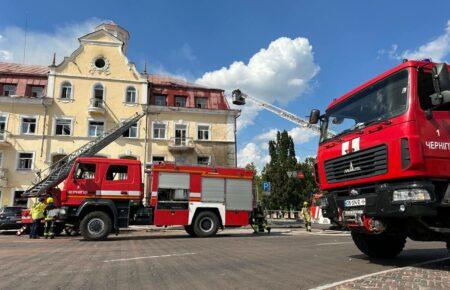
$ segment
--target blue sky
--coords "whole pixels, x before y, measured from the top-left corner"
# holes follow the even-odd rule
[[[129,30],[131,34],[128,57],[140,67],[148,60],[150,71],[181,76],[191,81],[199,81],[213,85],[220,85],[226,89],[242,86],[250,93],[281,106],[300,116],[307,116],[311,108],[324,109],[330,100],[341,95],[370,78],[399,63],[402,56],[417,57],[428,55],[439,61],[449,60],[450,50],[450,1],[219,1],[78,1],[25,1],[2,1],[2,11],[12,11],[1,15],[0,22],[0,60],[21,62],[23,58],[23,31],[28,14],[28,46],[26,63],[46,63],[53,50],[63,54],[76,48],[75,35],[86,32],[101,20],[110,19]],[[268,112],[258,111],[250,106],[243,114],[242,119],[246,124],[238,132],[238,149],[240,153],[241,164],[253,159],[261,166],[266,157],[265,145],[276,129],[293,130],[296,126]],[[316,153],[318,138],[305,131],[297,129],[292,131],[295,136],[297,155],[302,158]],[[266,68],[275,76],[265,78],[260,75]],[[248,65],[249,59],[255,56],[255,65]],[[262,49],[266,49],[264,53],[257,54]],[[281,55],[285,58],[278,64]],[[229,68],[235,62],[235,68]]]

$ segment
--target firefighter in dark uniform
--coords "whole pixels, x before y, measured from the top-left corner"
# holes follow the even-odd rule
[[[55,219],[57,212],[56,208],[54,204],[54,201],[52,197],[48,197],[46,201],[47,205],[45,209],[45,221],[44,232],[44,236],[47,240],[47,238],[53,239],[54,237]]]
[[[257,207],[254,212],[254,217],[252,227],[254,230],[255,235],[257,232],[264,233],[264,231],[266,231],[270,234],[271,229],[267,221],[264,210],[260,204],[258,204]]]

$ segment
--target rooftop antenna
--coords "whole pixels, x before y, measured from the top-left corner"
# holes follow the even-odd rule
[[[27,37],[28,15],[26,11],[25,13],[25,29],[24,42],[23,59],[22,63],[25,64],[26,58],[26,51],[27,41]]]

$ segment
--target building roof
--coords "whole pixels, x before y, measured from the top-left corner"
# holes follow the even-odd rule
[[[21,64],[9,63],[0,62],[0,73],[7,74],[22,74],[26,75],[45,76],[46,78],[48,71],[49,73],[49,69],[47,66],[31,65],[25,65]]]
[[[224,91],[216,88],[212,88],[193,83],[188,82],[184,80],[164,75],[150,74],[152,75],[148,75],[148,82],[154,85],[163,86],[177,87],[184,88],[200,89],[207,90],[215,90]]]

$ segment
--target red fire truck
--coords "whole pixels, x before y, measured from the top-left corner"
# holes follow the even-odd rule
[[[246,226],[252,221],[252,213],[256,206],[253,188],[253,171],[244,169],[201,166],[180,165],[172,163],[155,164],[146,174],[149,185],[150,202],[147,207],[143,205],[144,191],[141,171],[142,165],[140,161],[123,159],[112,159],[93,157],[78,157],[74,163],[60,190],[56,188],[52,188],[52,194],[60,210],[58,221],[78,227],[83,237],[88,240],[103,240],[112,232],[118,233],[119,229],[132,224],[164,226],[183,226],[188,234],[199,237],[207,237],[215,235],[219,228]]]
[[[315,124],[320,121],[321,134],[317,158],[316,173],[321,189],[326,193],[321,202],[324,216],[336,221],[341,220],[352,232],[353,239],[357,247],[364,253],[373,257],[394,257],[402,251],[407,237],[421,241],[446,241],[449,248],[450,240],[450,81],[447,65],[434,63],[427,61],[405,61],[403,63],[380,75],[332,102],[322,116],[318,109],[311,112],[310,123]]]

